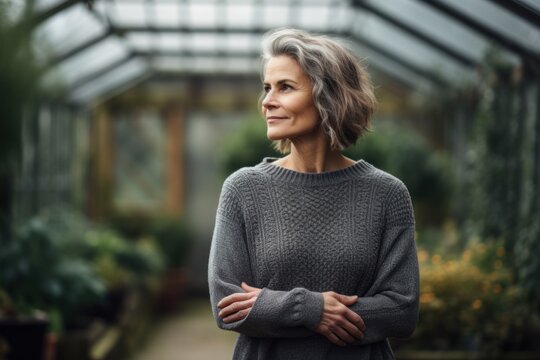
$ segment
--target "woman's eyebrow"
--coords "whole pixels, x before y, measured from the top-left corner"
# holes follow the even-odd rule
[[[297,82],[291,79],[285,78],[287,79],[282,79],[277,81],[277,83],[278,85],[288,82],[296,84],[298,84]],[[269,83],[267,82],[262,83],[265,85],[269,85]]]

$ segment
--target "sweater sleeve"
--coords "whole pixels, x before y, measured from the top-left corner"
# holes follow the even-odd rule
[[[218,315],[219,310],[216,304],[223,298],[231,294],[245,291],[240,286],[242,280],[250,285],[260,287],[255,281],[251,267],[252,263],[247,242],[244,218],[240,198],[240,194],[228,178],[223,185],[218,207],[209,260],[208,277],[211,303],[213,314],[218,326],[223,329],[236,331],[250,336],[261,337],[303,337],[315,334],[312,330],[317,326],[322,313],[323,301],[321,294],[302,288],[296,288],[289,291],[277,291],[263,287],[256,301],[247,317],[237,322],[226,324]]]
[[[358,302],[350,307],[363,318],[366,325],[365,338],[356,344],[360,345],[381,341],[388,337],[407,337],[411,335],[417,325],[419,305],[419,274],[415,240],[414,236],[415,230],[413,210],[409,194],[404,184],[400,180],[390,191],[386,199],[385,222],[378,258],[375,279],[369,290],[364,294],[359,294]]]

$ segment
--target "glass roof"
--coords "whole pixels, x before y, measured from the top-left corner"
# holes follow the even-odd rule
[[[64,83],[72,100],[85,103],[130,84],[163,72],[179,74],[258,73],[261,34],[270,29],[284,26],[331,34],[348,41],[361,58],[366,58],[368,66],[421,90],[462,79],[475,80],[475,65],[482,61],[488,49],[496,46],[504,58],[517,65],[524,56],[540,62],[540,27],[512,9],[489,0],[454,1],[450,0],[154,0],[99,0],[82,2],[73,0],[35,0],[35,11],[39,22],[34,31],[34,38],[45,46],[49,68],[43,83],[56,78]],[[533,17],[540,14],[540,0],[520,0]],[[11,0],[16,5],[23,0]]]

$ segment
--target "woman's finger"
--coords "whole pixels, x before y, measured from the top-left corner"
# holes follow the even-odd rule
[[[347,345],[345,342],[340,339],[340,338],[330,331],[324,333],[325,337],[331,342],[336,345],[341,346],[343,347]]]
[[[336,335],[339,339],[348,344],[352,343],[356,341],[356,339],[351,336],[344,328],[337,326],[330,329],[330,331]]]
[[[222,308],[226,307],[235,302],[244,301],[254,296],[254,294],[252,293],[234,293],[225,297],[217,304],[218,308]]]
[[[253,298],[247,300],[235,302],[226,307],[224,307],[219,313],[220,318],[224,318],[242,310],[247,309],[252,307],[255,299]]]
[[[250,286],[244,282],[242,282],[241,285],[242,289],[243,289],[248,292],[260,291],[262,289]]]
[[[358,300],[358,296],[356,295],[350,295],[352,296],[335,293],[334,296],[335,298],[343,304],[347,306],[349,306],[355,304]]]
[[[342,324],[342,328],[349,334],[356,339],[354,341],[363,339],[364,335],[363,331],[362,331],[358,328],[356,324],[353,323],[346,319],[345,319]]]
[[[251,309],[251,307],[241,310],[236,312],[231,315],[224,318],[223,317],[223,322],[226,323],[230,323],[242,320],[243,319],[248,315]]]
[[[345,314],[346,319],[356,326],[361,332],[365,332],[366,328],[365,324],[361,316],[359,315],[355,312],[350,309],[348,309],[348,310]]]

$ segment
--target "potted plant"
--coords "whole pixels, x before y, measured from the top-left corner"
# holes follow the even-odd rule
[[[79,309],[99,300],[103,293],[103,285],[86,262],[81,259],[65,256],[59,243],[59,238],[42,218],[34,218],[11,232],[11,236],[4,234],[2,240],[2,252],[0,252],[0,286],[3,290],[0,324],[0,331],[8,342],[10,358],[41,358],[36,354],[29,355],[27,351],[41,351],[45,335],[49,327],[49,319],[46,313],[57,313],[61,320],[55,322],[55,330],[59,331],[62,324],[73,318]],[[29,346],[30,334],[35,334],[34,345]],[[12,334],[6,338],[6,333]]]

